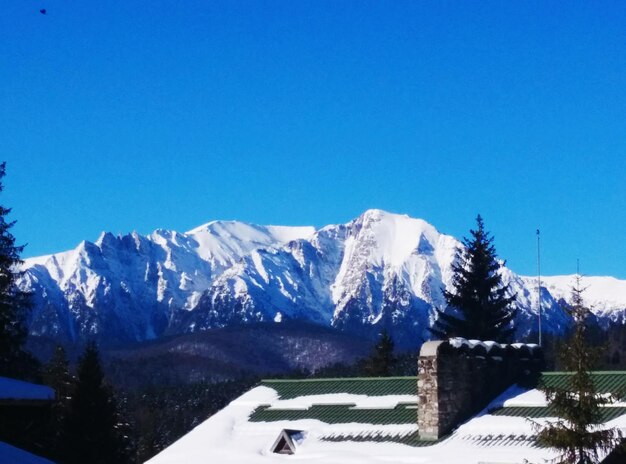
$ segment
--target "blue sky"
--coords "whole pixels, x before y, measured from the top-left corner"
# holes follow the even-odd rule
[[[546,274],[573,273],[579,258],[584,274],[626,276],[626,3],[552,2],[280,1],[214,2],[5,0],[0,11],[0,156],[9,164],[1,204],[13,207],[17,240],[28,243],[25,257],[70,249],[83,239],[95,240],[101,230],[148,233],[159,226],[183,231],[213,219],[236,219],[250,222],[299,225],[347,222],[369,208],[380,208],[426,219],[447,234],[466,235],[479,211],[495,236],[498,253],[517,273],[535,273],[535,228],[542,228],[542,266]]]

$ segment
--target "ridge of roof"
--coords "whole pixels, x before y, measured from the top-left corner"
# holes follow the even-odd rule
[[[318,382],[325,381],[373,381],[396,380],[410,380],[414,379],[417,380],[417,376],[393,376],[391,377],[348,377],[326,378],[318,378],[296,379],[261,379],[261,383],[265,382],[286,383]]]
[[[592,373],[590,374],[605,375],[626,375],[626,371],[595,371],[593,370],[588,372]],[[544,372],[541,372],[541,375],[571,375],[575,373],[574,371],[548,371]]]

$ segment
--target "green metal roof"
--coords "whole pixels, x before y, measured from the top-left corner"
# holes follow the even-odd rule
[[[334,442],[343,442],[347,441],[360,442],[390,442],[419,447],[426,446],[431,446],[441,441],[447,437],[437,440],[421,440],[416,429],[414,432],[408,434],[386,435],[376,432],[372,432],[357,434],[334,434],[326,436],[322,436],[320,440]]]
[[[615,394],[623,398],[626,394],[626,371],[595,371],[590,374],[598,393],[602,394],[611,393]],[[489,412],[494,415],[535,418],[546,417],[558,417],[552,406],[543,407],[533,406],[508,406]],[[543,372],[538,383],[548,388],[567,389],[570,387],[569,379],[573,374],[570,372]],[[626,414],[626,407],[606,405],[601,408],[601,419],[604,423],[622,415]]]
[[[338,393],[358,394],[370,396],[399,395],[417,395],[417,377],[373,377],[371,378],[339,378],[317,379],[268,379],[260,381],[262,385],[275,389],[281,399],[289,399],[304,396]],[[626,394],[626,371],[596,371],[591,373],[592,378],[599,393],[621,393]],[[557,388],[566,388],[568,384],[568,378],[573,374],[566,372],[544,372],[541,376],[539,382],[548,387]]]
[[[620,394],[623,398],[626,394],[626,371],[595,371],[590,374],[598,393],[609,393]],[[573,373],[567,372],[543,372],[539,380],[539,384],[551,388],[567,389],[569,385],[569,379]]]
[[[356,408],[356,404],[312,404],[309,408],[297,409],[275,409],[268,405],[259,406],[248,419],[253,422],[293,421],[303,419],[313,419],[329,424],[341,424],[356,423],[380,425],[414,425],[414,432],[407,434],[391,434],[380,431],[369,431],[353,435],[339,434],[332,434],[321,438],[328,441],[354,441],[395,442],[418,446],[422,444],[430,444],[434,442],[420,442],[417,433],[417,415],[416,402],[400,403],[393,408]],[[369,396],[408,395],[417,396],[417,377],[386,377],[384,378],[340,378],[293,380],[262,380],[261,385],[275,389],[282,400],[306,396],[343,393]]]
[[[558,417],[553,408],[549,407],[534,407],[530,406],[526,407],[519,407],[505,407],[491,412],[492,415],[501,416],[526,417],[530,418],[553,417]],[[626,414],[626,407],[601,407],[600,409],[602,416],[601,418],[602,422],[607,422],[620,416]]]
[[[281,399],[289,399],[304,396],[339,393],[357,394],[371,396],[398,395],[417,395],[417,377],[374,377],[372,378],[339,378],[292,380],[262,380],[261,385],[275,389]]]
[[[354,408],[355,404],[321,405],[313,405],[307,409],[272,409],[268,406],[259,406],[252,414],[249,420],[253,422],[270,422],[287,420],[289,421],[303,419],[315,419],[328,424],[360,423],[381,425],[396,424],[417,424],[417,411],[414,404],[401,403],[392,409]]]
[[[321,439],[329,441],[373,441],[402,443],[413,446],[426,446],[434,443],[420,440],[417,433],[417,412],[415,403],[400,403],[394,408],[355,408],[355,404],[313,404],[310,408],[296,409],[274,409],[269,405],[259,406],[250,417],[250,422],[263,422],[290,421],[304,419],[315,419],[328,424],[355,423],[382,425],[404,425],[415,424],[415,432],[408,434],[386,434],[381,431],[371,431],[353,435],[342,434],[325,436]],[[373,396],[398,395],[417,395],[417,377],[388,377],[386,378],[348,378],[281,380],[263,380],[260,384],[275,389],[281,399],[291,399],[304,396],[343,393]],[[626,398],[626,371],[596,371],[591,374],[598,393],[616,393]],[[489,413],[499,416],[513,416],[533,418],[556,416],[550,407],[529,407],[504,407]],[[570,372],[543,372],[538,382],[548,387],[557,388],[568,388]],[[602,421],[609,421],[626,413],[626,407],[602,407]]]

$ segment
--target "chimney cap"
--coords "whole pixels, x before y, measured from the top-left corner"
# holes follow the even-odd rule
[[[434,341],[430,341],[423,343],[420,352],[420,357],[431,357],[436,356],[438,352],[439,346],[447,342],[448,341],[436,340]]]

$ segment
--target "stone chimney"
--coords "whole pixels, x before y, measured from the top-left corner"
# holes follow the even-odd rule
[[[544,366],[542,349],[535,344],[515,344],[509,345],[454,338],[447,341],[432,341],[423,343],[418,361],[418,430],[420,438],[424,440],[436,440],[448,434],[456,427],[484,408],[497,396],[510,386],[516,383],[523,386],[534,386],[540,373]]]

